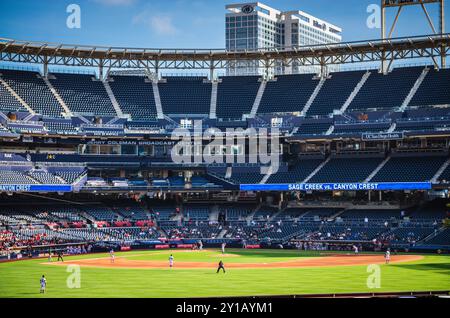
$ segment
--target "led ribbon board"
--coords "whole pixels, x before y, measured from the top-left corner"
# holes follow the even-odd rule
[[[404,183],[310,183],[288,184],[240,184],[240,191],[359,191],[376,190],[380,191],[385,190],[431,190],[432,186],[430,182],[408,182]]]
[[[0,192],[72,192],[72,185],[35,185],[37,184],[27,185],[23,184],[21,185],[7,184],[3,184],[1,185],[0,186]]]

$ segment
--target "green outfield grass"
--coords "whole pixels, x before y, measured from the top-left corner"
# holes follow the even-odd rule
[[[366,283],[368,275],[366,266],[350,266],[271,269],[229,269],[226,274],[216,274],[214,270],[202,269],[144,269],[94,268],[82,267],[81,272],[81,289],[68,289],[66,281],[69,276],[65,266],[44,265],[45,259],[38,259],[4,263],[0,263],[0,297],[35,297],[39,298],[58,297],[191,297],[271,295],[367,292],[389,292],[435,290],[450,290],[450,256],[426,255],[419,261],[385,265],[381,265],[381,289],[369,289]],[[302,257],[321,257],[317,252],[306,252],[275,250],[227,250],[228,256],[223,258],[225,262],[253,263],[258,262],[265,263],[292,260]],[[201,252],[173,251],[136,251],[116,254],[117,257],[124,257],[134,260],[167,260],[168,254],[173,253],[176,262],[188,261],[209,262],[216,262],[223,257],[217,250],[208,250]],[[47,294],[39,294],[39,279],[43,273],[48,281]],[[72,259],[107,257],[107,254],[101,255],[96,254],[67,258]]]

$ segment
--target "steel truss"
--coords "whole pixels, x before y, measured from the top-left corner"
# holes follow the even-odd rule
[[[42,64],[46,73],[48,65],[90,67],[98,67],[103,75],[103,69],[146,69],[156,73],[160,70],[203,69],[208,69],[212,72],[217,69],[226,69],[234,66],[246,64],[267,69],[272,67],[289,66],[318,66],[324,74],[328,65],[337,65],[368,62],[393,61],[403,59],[430,58],[438,69],[441,66],[436,63],[436,58],[449,55],[450,34],[435,35],[351,42],[279,49],[274,48],[256,51],[234,52],[222,50],[189,49],[191,50],[142,49],[81,46],[34,42],[26,42],[0,38],[0,61],[9,62]]]

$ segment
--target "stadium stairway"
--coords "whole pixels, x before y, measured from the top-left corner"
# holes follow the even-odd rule
[[[223,237],[226,235],[227,231],[227,229],[223,228],[219,233],[217,237],[219,239],[225,238]]]
[[[217,117],[217,99],[218,85],[218,81],[212,81],[211,95],[210,110],[209,118],[212,119],[216,119]]]
[[[262,81],[261,79],[261,83],[256,96],[250,113],[248,117],[251,118],[255,118],[256,115],[258,111],[260,103],[264,94],[265,89],[267,85],[267,81],[263,79]]]
[[[440,168],[436,173],[431,180],[432,183],[436,183],[439,179],[442,174],[447,168],[450,164],[450,159],[448,159]]]
[[[219,207],[216,205],[215,205],[210,208],[209,219],[210,222],[218,222],[219,216]]]
[[[245,220],[248,222],[251,222],[252,221],[254,216],[258,210],[262,207],[262,203],[258,204],[252,212],[248,214],[248,215]]]
[[[362,77],[360,81],[350,95],[344,104],[339,111],[340,114],[344,114],[349,106],[357,95],[365,83],[368,79],[371,74],[370,70],[369,72],[368,70]]]
[[[386,164],[390,159],[390,154],[386,159],[382,161],[378,167],[366,178],[365,182],[370,182],[373,178]]]
[[[152,81],[152,85],[155,102],[156,109],[157,113],[157,118],[160,119],[164,119],[164,112],[163,114],[161,99],[159,91],[158,82],[156,81]]]
[[[53,75],[50,75],[46,76],[42,76],[42,78],[45,84],[46,84],[50,91],[63,109],[64,111],[67,116],[73,116],[73,115],[69,108],[61,96],[54,87],[49,80],[48,76],[52,76]]]
[[[423,239],[418,242],[418,244],[424,244],[429,241],[433,239],[440,234],[446,230],[446,228],[444,227],[442,227],[434,231],[427,236],[423,238]]]
[[[118,117],[121,118],[125,117],[123,112],[117,100],[114,95],[112,90],[107,79],[103,81],[102,82],[109,97]]]
[[[305,105],[301,113],[302,116],[306,116],[311,106],[318,95],[326,80],[326,78],[321,78],[318,83],[312,94]]]
[[[269,166],[267,174],[266,173],[260,182],[260,184],[266,184],[266,183],[271,176],[272,176],[273,172],[273,167],[271,166]]]
[[[7,82],[0,77],[0,84],[3,85],[6,90],[31,114],[35,115],[35,112],[15,91],[11,88]]]
[[[394,132],[397,126],[397,123],[395,122],[393,122],[387,131],[387,133],[391,133]]]
[[[409,105],[411,101],[414,97],[417,91],[423,82],[430,69],[427,66],[422,72],[411,89],[411,90],[405,99],[401,106],[399,110],[400,112],[404,112]]]
[[[336,126],[332,125],[325,134],[327,136],[331,135],[334,131],[335,127]]]
[[[330,155],[326,160],[321,163],[312,173],[303,180],[303,183],[306,183],[316,175],[328,162],[332,159]]]

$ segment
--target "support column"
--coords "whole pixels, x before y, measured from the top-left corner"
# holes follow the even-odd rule
[[[386,39],[386,9],[382,4],[381,9],[381,39],[384,40]],[[383,50],[382,54],[381,67],[381,71],[383,74],[387,74],[387,63],[385,55],[385,51]]]
[[[159,81],[159,62],[157,59],[155,62],[155,72],[156,80]]]
[[[98,79],[103,81],[103,71],[104,63],[102,59],[100,59],[99,64],[99,70]]]
[[[43,74],[44,78],[48,78],[48,58],[46,55],[44,58],[43,70]]]
[[[214,61],[210,61],[210,73],[209,78],[212,83],[214,80]]]
[[[440,33],[442,36],[445,32],[445,14],[444,1],[446,0],[441,0],[440,5]],[[441,45],[441,68],[445,68],[446,67],[446,63],[445,46],[443,45]]]

